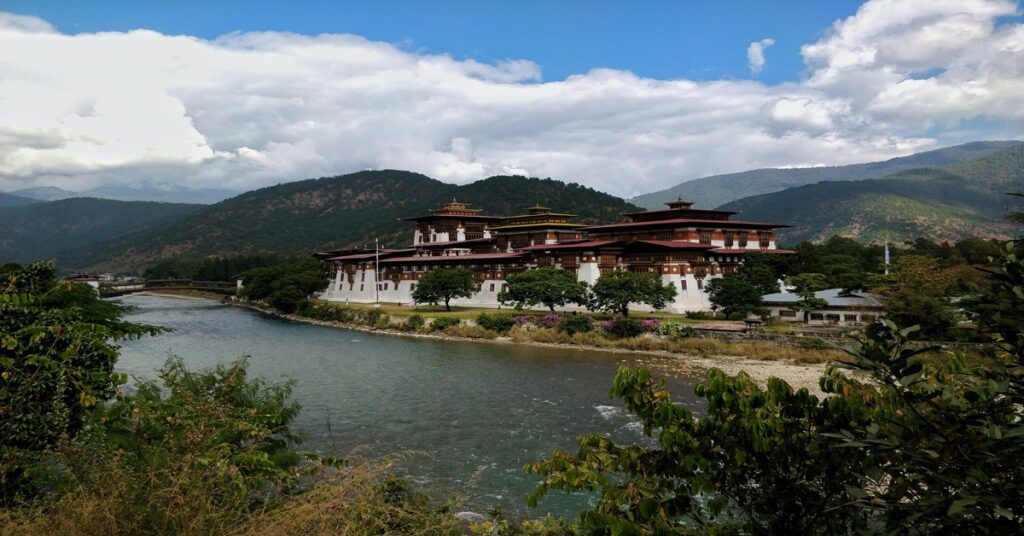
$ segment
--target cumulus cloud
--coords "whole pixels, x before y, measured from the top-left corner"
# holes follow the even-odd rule
[[[765,60],[764,53],[765,49],[775,44],[774,39],[766,38],[759,41],[752,42],[747,48],[748,67],[752,75],[757,75],[761,73],[765,65]]]
[[[244,190],[282,182],[367,169],[404,168],[460,184],[495,174],[515,173],[574,181],[623,196],[666,188],[689,178],[761,167],[843,164],[889,158],[936,146],[963,121],[991,122],[1002,132],[1024,132],[1024,25],[1005,18],[1018,12],[1015,4],[999,0],[873,0],[801,50],[807,69],[803,80],[771,85],[749,80],[656,80],[619,70],[597,69],[554,81],[543,81],[541,66],[524,59],[490,64],[410,51],[350,34],[309,36],[278,32],[233,33],[211,40],[141,31],[67,35],[34,17],[0,14],[0,190],[47,184],[82,191],[102,185],[154,184]],[[752,44],[751,67],[763,68],[763,51],[770,39]]]

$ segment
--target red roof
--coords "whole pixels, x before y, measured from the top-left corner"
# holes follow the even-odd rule
[[[731,248],[716,248],[711,252],[722,254],[737,254],[752,253],[775,254],[793,254],[797,251],[782,249],[753,249]]]
[[[725,210],[693,208],[668,208],[664,209],[659,209],[642,211],[626,212],[621,215],[627,216],[657,213],[674,212],[685,211],[726,214],[733,215],[739,212]]]
[[[525,257],[525,254],[519,253],[490,253],[486,254],[476,254],[445,256],[415,256],[390,258],[381,260],[381,263],[423,263],[446,262],[460,261],[518,259]]]
[[[580,241],[568,243],[552,244],[542,244],[518,248],[523,251],[552,250],[550,249],[587,249],[601,247],[622,242],[617,240],[601,240],[597,241]]]
[[[391,255],[398,253],[412,252],[415,249],[383,249],[378,252],[374,252],[354,254],[332,257],[324,259],[330,261],[357,260],[367,260],[374,259],[379,254],[380,256]]]
[[[714,246],[697,242],[686,241],[654,240],[637,240],[629,242],[629,244],[641,244],[680,249],[712,249]]]
[[[706,227],[749,227],[776,228],[789,227],[789,225],[760,222],[725,220],[717,220],[683,219],[676,219],[656,220],[650,221],[610,224],[586,227],[581,229],[585,231],[600,230],[609,230],[621,228],[625,228],[648,227],[666,225],[680,225],[689,224],[698,225]]]

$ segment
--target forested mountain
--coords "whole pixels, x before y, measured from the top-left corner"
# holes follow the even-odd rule
[[[505,215],[522,213],[528,207],[539,203],[558,210],[578,214],[581,222],[614,222],[620,213],[637,208],[623,200],[582,186],[553,180],[506,176],[493,177],[463,186],[447,184],[417,173],[387,170],[360,172],[342,176],[299,181],[256,190],[199,210],[186,217],[159,227],[129,234],[73,252],[62,258],[64,267],[87,268],[106,270],[137,270],[165,258],[185,256],[198,257],[259,253],[308,254],[315,250],[370,245],[378,237],[384,246],[401,246],[411,243],[412,225],[401,218],[426,214],[441,203],[456,198],[484,210],[486,214]]]
[[[147,229],[192,212],[201,206],[195,205],[148,202],[128,202],[89,198],[72,198],[55,201],[34,203],[0,210],[0,262],[26,262],[34,260],[59,258],[65,252],[71,249],[88,249],[98,242],[138,230]]]
[[[780,169],[776,168],[760,169],[736,173],[711,176],[688,181],[668,189],[639,196],[628,201],[650,210],[664,208],[663,203],[682,197],[695,202],[696,206],[711,208],[745,197],[770,193],[824,181],[848,181],[878,178],[898,172],[916,168],[940,166],[979,158],[992,153],[1024,142],[1016,141],[980,141],[916,154],[880,162],[830,167],[798,168]]]
[[[780,242],[791,245],[804,240],[821,240],[837,234],[864,241],[905,240],[921,237],[939,241],[975,236],[989,238],[1006,238],[1019,233],[1018,229],[1003,219],[1003,215],[1024,205],[1024,200],[1004,193],[1024,191],[1024,146],[1018,145],[978,159],[940,167],[908,170],[877,179],[854,181],[829,181],[746,198],[725,204],[722,208],[741,211],[741,219],[776,221],[794,226],[780,231]]]
[[[0,192],[0,208],[7,207],[13,207],[29,205],[39,202],[38,200],[11,194]]]

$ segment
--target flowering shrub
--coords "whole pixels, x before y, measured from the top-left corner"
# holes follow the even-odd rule
[[[541,319],[541,325],[546,328],[553,328],[559,325],[563,318],[559,315],[554,313],[550,313],[545,315]]]
[[[598,327],[600,327],[603,331],[607,332],[611,332],[614,326],[615,321],[611,320],[605,320],[597,322]]]
[[[661,324],[661,321],[658,319],[645,319],[640,322],[642,329],[646,332],[656,332]]]
[[[513,325],[522,327],[534,324],[534,317],[527,315],[523,315],[519,316],[516,316],[512,318]]]

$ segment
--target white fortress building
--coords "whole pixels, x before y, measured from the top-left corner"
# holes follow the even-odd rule
[[[622,223],[591,226],[570,222],[575,216],[539,206],[531,207],[526,214],[508,217],[484,215],[481,211],[454,200],[425,215],[407,219],[415,223],[411,247],[400,249],[353,249],[318,253],[314,255],[328,265],[331,281],[321,298],[336,302],[413,304],[412,293],[418,280],[426,273],[437,268],[465,267],[475,273],[479,291],[470,298],[452,301],[453,305],[499,308],[498,295],[505,287],[508,276],[535,267],[558,267],[575,275],[578,280],[593,285],[602,274],[620,270],[658,274],[664,284],[676,286],[677,298],[664,309],[674,313],[711,310],[705,287],[708,280],[737,270],[747,253],[793,253],[776,247],[776,230],[786,225],[729,219],[735,212],[692,208],[692,203],[678,199],[661,210],[626,213]]]

